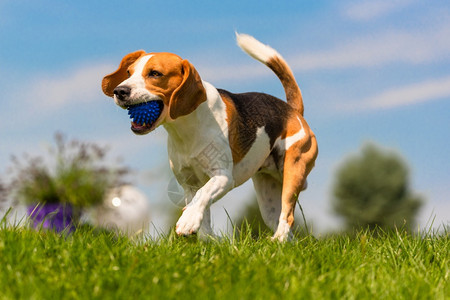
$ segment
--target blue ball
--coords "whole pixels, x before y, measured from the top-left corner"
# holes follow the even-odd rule
[[[160,115],[162,111],[163,105],[161,101],[149,101],[151,102],[146,102],[135,105],[128,107],[128,114],[134,123],[141,125],[145,124],[148,125],[152,125],[157,120]]]

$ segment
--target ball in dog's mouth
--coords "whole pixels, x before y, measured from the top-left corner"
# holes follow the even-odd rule
[[[153,127],[153,126],[160,116],[162,112],[163,108],[163,102],[159,100],[154,100],[156,101],[145,102],[133,105],[127,107],[128,113],[132,121],[131,124],[131,129],[136,133],[144,133]]]

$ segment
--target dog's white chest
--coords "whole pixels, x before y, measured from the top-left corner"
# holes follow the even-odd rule
[[[208,100],[197,108],[195,112],[187,116],[182,117],[177,120],[176,126],[164,125],[169,134],[168,139],[168,152],[172,169],[180,183],[183,184],[183,180],[191,182],[197,182],[200,186],[204,184],[217,172],[231,172],[233,168],[233,163],[231,151],[228,140],[228,128],[226,124],[226,117],[225,106],[215,88],[204,82],[205,87],[208,94]]]

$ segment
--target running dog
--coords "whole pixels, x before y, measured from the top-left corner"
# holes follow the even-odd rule
[[[286,102],[268,94],[253,92],[236,94],[216,87],[203,80],[190,62],[172,53],[147,53],[142,50],[126,55],[115,72],[104,77],[102,83],[102,90],[108,96],[112,97],[118,106],[129,110],[138,105],[150,103],[156,108],[156,116],[148,122],[136,118],[131,123],[131,129],[135,134],[144,135],[161,125],[168,131],[168,153],[170,166],[177,180],[183,189],[186,205],[176,225],[176,234],[185,236],[200,232],[211,235],[210,205],[221,198],[232,189],[252,178],[260,210],[265,223],[275,232],[272,239],[282,241],[291,239],[294,220],[294,210],[299,194],[307,185],[306,178],[314,166],[318,151],[316,137],[303,117],[304,109],[301,92],[289,66],[277,51],[248,35],[236,34],[238,44],[245,52],[271,69],[278,77],[285,90]]]

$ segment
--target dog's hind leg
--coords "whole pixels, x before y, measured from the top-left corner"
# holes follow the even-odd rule
[[[276,231],[278,225],[278,221],[281,211],[281,204],[282,186],[281,182],[269,174],[260,172],[256,174],[252,177],[253,184],[255,189],[258,203],[262,217],[266,225],[274,232]]]
[[[283,177],[283,186],[281,204],[281,213],[279,217],[278,227],[273,237],[274,240],[284,241],[291,238],[293,236],[291,230],[294,223],[294,213],[295,207],[300,191],[306,187],[306,178],[313,167],[315,159],[317,155],[317,144],[314,136],[312,136],[310,140],[304,145],[297,143],[293,145],[286,151],[284,164]]]
[[[203,220],[202,221],[199,231],[199,235],[201,238],[205,238],[212,237],[214,236],[214,232],[213,232],[211,224],[210,207],[207,207],[204,212]]]

